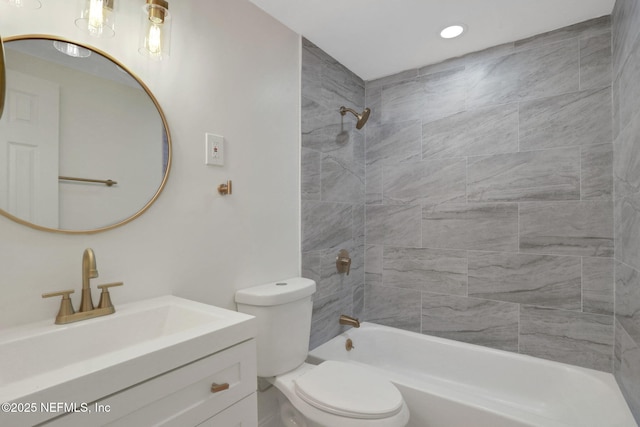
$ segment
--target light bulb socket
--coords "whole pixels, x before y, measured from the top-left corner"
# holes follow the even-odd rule
[[[168,12],[169,5],[167,1],[161,0],[146,0],[146,7],[148,14],[148,19],[156,24],[161,24],[163,23]]]

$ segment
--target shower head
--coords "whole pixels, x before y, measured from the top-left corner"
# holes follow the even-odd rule
[[[343,116],[348,112],[352,113],[358,120],[356,124],[356,129],[360,129],[364,126],[368,119],[371,111],[369,108],[365,108],[363,112],[361,114],[357,113],[354,109],[343,107],[340,107],[340,114]]]

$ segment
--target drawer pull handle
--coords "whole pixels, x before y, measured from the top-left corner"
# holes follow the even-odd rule
[[[229,383],[225,383],[221,384],[213,383],[211,387],[211,391],[212,393],[216,393],[229,389]]]

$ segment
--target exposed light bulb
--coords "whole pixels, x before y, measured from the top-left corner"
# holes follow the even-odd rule
[[[97,36],[101,35],[103,28],[104,23],[103,6],[103,0],[90,0],[89,12],[88,21],[88,29],[90,33]]]
[[[116,0],[78,0],[80,13],[78,18],[75,21],[76,26],[84,31],[88,32],[92,36],[102,38],[113,37],[115,33]]]
[[[149,52],[153,55],[157,55],[161,54],[162,50],[162,42],[161,40],[162,36],[162,32],[160,27],[154,24],[150,26],[147,38],[147,43],[146,47]]]

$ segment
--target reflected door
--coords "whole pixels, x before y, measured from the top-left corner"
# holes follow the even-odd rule
[[[7,94],[4,114],[0,122],[0,171],[0,208],[17,217],[42,226],[54,228],[58,227],[58,203],[59,101],[59,86],[51,82],[7,69]]]

